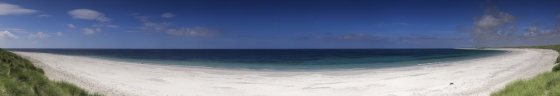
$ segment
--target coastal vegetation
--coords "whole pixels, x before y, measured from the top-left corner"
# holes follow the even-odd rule
[[[527,80],[518,80],[512,83],[508,84],[505,88],[501,90],[491,94],[493,96],[560,96],[560,64],[558,64],[560,61],[560,55],[555,62],[556,64],[553,68],[551,72],[548,72],[542,73],[534,77]],[[514,47],[517,48],[530,48],[549,49],[554,50],[558,52],[560,52],[560,45],[552,45],[548,46],[532,46]]]
[[[102,95],[97,93],[91,94],[87,92],[87,91],[72,84],[66,82],[62,82],[50,81],[44,74],[44,70],[33,65],[30,61],[15,54],[4,50],[0,48],[0,96],[100,96]]]

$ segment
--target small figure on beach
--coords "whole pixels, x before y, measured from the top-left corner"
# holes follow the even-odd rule
[[[451,82],[449,85],[453,85],[455,84]]]

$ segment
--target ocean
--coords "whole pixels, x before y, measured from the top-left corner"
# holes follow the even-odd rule
[[[443,62],[480,58],[505,53],[507,51],[493,50],[477,50],[455,49],[4,49],[10,51],[35,52],[69,55],[82,56],[120,61],[153,64],[179,65],[204,67],[221,68],[246,69],[257,70],[315,70],[348,69],[359,69],[380,68],[412,66],[431,64],[437,64]]]

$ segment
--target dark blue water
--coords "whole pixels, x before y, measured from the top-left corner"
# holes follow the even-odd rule
[[[256,69],[277,70],[297,70],[320,69],[344,69],[367,68],[380,68],[406,66],[414,66],[420,64],[429,64],[434,63],[479,58],[503,53],[506,51],[488,50],[473,50],[451,49],[5,49],[11,51],[37,52],[70,55],[84,56],[122,61],[137,62],[156,64],[164,64],[224,68]]]

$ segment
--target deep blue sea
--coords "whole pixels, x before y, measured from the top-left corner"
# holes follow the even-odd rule
[[[381,68],[407,66],[415,66],[423,64],[434,64],[452,61],[479,58],[504,53],[507,51],[489,50],[474,50],[452,49],[5,49],[11,51],[37,52],[67,55],[85,56],[97,58],[141,63],[179,65],[221,68],[254,69],[259,70],[304,70],[327,69],[356,69]]]

